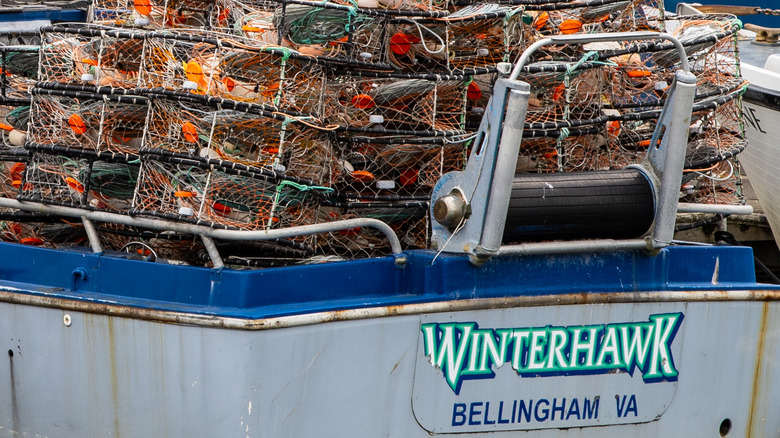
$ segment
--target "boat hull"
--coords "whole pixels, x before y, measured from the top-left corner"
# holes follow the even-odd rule
[[[743,98],[743,110],[748,146],[739,156],[764,211],[771,228],[776,242],[780,242],[780,193],[777,189],[777,179],[780,174],[780,135],[776,129],[780,124],[780,91],[777,91],[777,85],[780,81],[780,74],[744,63],[743,68],[744,77],[751,83]]]
[[[593,294],[483,299],[366,309],[359,312],[328,312],[317,317],[331,322],[312,324],[309,318],[284,317],[276,319],[245,321],[246,330],[223,328],[241,321],[213,319],[210,325],[164,323],[155,313],[136,312],[132,318],[106,311],[103,304],[87,311],[69,310],[67,300],[51,299],[23,304],[7,302],[0,303],[0,325],[6,358],[0,366],[0,380],[6,390],[0,400],[0,435],[76,437],[133,436],[428,436],[432,433],[475,433],[493,431],[537,430],[540,436],[686,436],[714,435],[727,423],[735,436],[768,436],[780,433],[780,419],[770,413],[780,402],[774,368],[780,359],[780,294],[776,291],[688,291]],[[436,323],[443,334],[448,323],[471,323],[484,330],[540,328],[564,328],[571,333],[577,328],[629,326],[653,321],[653,315],[679,315],[675,330],[649,338],[649,360],[664,355],[651,350],[667,341],[676,376],[646,380],[639,364],[629,373],[623,369],[532,373],[515,370],[508,352],[502,367],[492,360],[492,374],[461,378],[457,393],[448,382],[451,363],[432,366],[424,329]],[[463,371],[480,348],[474,346],[464,359]]]

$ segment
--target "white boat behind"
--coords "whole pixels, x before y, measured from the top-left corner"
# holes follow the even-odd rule
[[[780,134],[776,128],[780,123],[780,46],[777,42],[777,35],[780,29],[772,29],[746,24],[744,29],[739,31],[740,45],[739,58],[742,76],[750,83],[742,101],[746,135],[748,139],[748,146],[739,156],[739,161],[743,165],[772,230],[776,242],[780,242],[780,153]],[[678,15],[689,15],[698,13],[705,7],[680,3],[677,9]],[[780,17],[776,24],[780,26]],[[747,7],[738,8],[751,9]]]

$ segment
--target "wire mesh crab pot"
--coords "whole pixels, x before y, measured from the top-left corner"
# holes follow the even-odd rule
[[[685,48],[690,66],[697,79],[697,100],[705,99],[714,95],[725,95],[741,85],[742,81],[738,73],[735,33],[739,27],[731,15],[707,15],[667,21],[668,28],[674,26],[674,32],[681,40]],[[605,97],[612,107],[623,112],[630,112],[637,108],[661,107],[675,70],[680,61],[678,55],[669,43],[659,44],[651,42],[645,42],[637,44],[628,45],[614,53],[621,53],[613,56],[608,50],[605,55],[615,66],[611,68],[611,76]]]
[[[496,64],[514,59],[526,46],[527,33],[522,22],[522,11],[518,8],[506,5],[490,4],[481,4],[463,7],[443,17],[414,20],[395,19],[390,21],[386,27],[387,41],[386,47],[388,59],[391,64],[405,71],[456,72],[471,71],[475,69],[485,72],[495,68]]]
[[[690,202],[704,203],[737,204],[744,202],[741,190],[739,165],[734,158],[747,147],[741,110],[737,98],[744,89],[740,88],[725,96],[713,98],[698,103],[694,107],[693,122],[686,157],[683,192]]]
[[[262,45],[239,37],[213,33],[194,35],[173,35],[159,33],[147,35],[143,59],[143,67],[138,84],[145,89],[161,88],[167,90],[223,97],[227,99],[266,105],[287,110],[316,114],[322,98],[323,70],[314,58],[303,56],[282,48]]]
[[[139,169],[137,164],[131,164],[124,161],[67,148],[30,145],[31,157],[28,161],[21,181],[18,199],[53,204],[108,211],[123,212],[129,208]]]
[[[385,27],[388,20],[388,16],[361,9],[357,9],[331,2],[316,3],[308,2],[304,4],[279,2],[272,11],[272,24],[277,36],[276,44],[283,44],[308,55],[325,57],[337,60],[345,60],[363,63],[385,63]],[[255,26],[249,25],[241,28],[253,30]]]
[[[130,153],[137,153],[141,144],[148,110],[146,98],[135,96],[102,94],[91,91],[81,91],[92,87],[54,83],[38,84],[56,88],[47,88],[37,87],[32,89],[33,97],[30,112],[31,121],[28,138],[32,143],[46,145],[57,145],[65,147],[123,154]],[[111,87],[102,87],[94,90],[112,92]]]
[[[607,82],[607,77],[603,68],[593,68],[570,71],[564,70],[572,64],[556,63],[541,63],[528,65],[527,73],[520,74],[520,79],[528,82],[531,86],[531,94],[528,111],[526,118],[526,123],[532,125],[530,129],[546,129],[595,123],[603,118],[604,92]],[[563,72],[556,72],[555,68]]]
[[[38,77],[40,81],[87,85],[131,88],[136,87],[143,54],[143,33],[131,32],[99,26],[69,25],[59,25],[42,28],[42,42]]]
[[[333,187],[337,190],[339,199],[381,200],[427,200],[430,196],[430,191],[444,173],[464,169],[467,142],[435,137],[423,138],[367,137],[347,137],[340,139],[333,175]]]
[[[116,224],[95,222],[95,226],[99,234],[104,249],[127,252],[130,259],[154,261],[158,259],[166,259],[169,263],[195,265],[205,265],[208,258],[207,252],[200,238],[196,236],[167,232],[154,232]]]
[[[35,94],[33,98],[30,113],[30,125],[28,133],[28,138],[32,143],[44,145],[59,145],[65,147],[97,151],[99,140],[101,113],[103,105],[101,101],[92,99],[83,100],[67,96],[55,95]]]
[[[82,228],[71,224],[57,217],[48,217],[21,211],[0,213],[0,240],[34,246],[53,248],[80,246],[87,240],[86,234]]]
[[[327,88],[330,98],[325,100],[324,118],[329,123],[333,123],[345,128],[367,128],[371,126],[386,130],[418,132],[421,136],[427,131],[455,132],[463,129],[467,84],[462,76],[431,76],[399,77],[389,75],[355,72],[350,74],[344,73],[328,79]]]
[[[112,26],[141,26],[162,29],[185,28],[194,29],[201,28],[205,29],[209,28],[209,16],[213,9],[213,1],[189,0],[164,0],[160,1],[146,0],[94,0],[91,4],[88,14],[88,22]]]
[[[319,223],[362,217],[380,219],[389,225],[396,233],[405,249],[427,248],[430,236],[428,214],[428,203],[411,201],[403,202],[373,202],[345,202],[321,207],[317,217]],[[317,251],[321,254],[333,255],[351,259],[370,257],[387,254],[391,251],[386,238],[380,233],[375,230],[366,228],[355,228],[328,233],[319,238]]]
[[[164,99],[152,99],[144,143],[147,149],[158,149],[190,156],[223,160],[239,164],[257,167],[295,177],[309,179],[318,184],[328,180],[332,155],[329,143],[320,131],[298,121],[278,115],[274,117],[233,110],[221,109],[195,102],[175,101]]]
[[[411,0],[368,0],[357,3],[269,0],[250,1],[216,0],[214,12],[210,15],[212,28],[232,33],[239,32],[252,39],[293,48],[306,54],[366,63],[386,62],[386,34],[384,29],[389,20],[396,18],[411,20],[417,17],[447,16],[447,7],[439,2],[418,2]]]
[[[608,141],[608,135],[605,135],[603,127],[590,127],[573,132],[568,135],[532,137],[524,138],[521,145],[516,169],[517,173],[564,172],[589,171],[619,169],[628,164],[634,163],[635,154],[627,154]]]
[[[258,169],[247,168],[239,171],[233,167],[223,167],[197,160],[184,159],[168,156],[145,155],[134,201],[134,211],[138,213],[191,222],[214,227],[256,230],[295,226],[313,223],[315,206],[318,201],[317,194],[330,189],[305,185],[292,181],[275,178]]]
[[[0,155],[9,151],[21,149],[27,138],[27,123],[29,118],[30,106],[0,106]]]

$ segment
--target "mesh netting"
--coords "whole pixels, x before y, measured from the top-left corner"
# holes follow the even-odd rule
[[[258,172],[237,172],[233,169],[208,166],[192,161],[150,156],[143,164],[134,203],[136,212],[164,217],[171,217],[214,226],[245,229],[267,229],[309,224],[314,222],[314,207],[324,188],[315,188],[298,184],[288,180],[274,180]]]
[[[181,102],[159,99],[153,101],[150,106],[145,142],[147,149],[158,149],[207,158],[219,159],[262,168],[292,176],[312,180],[318,185],[329,178],[331,155],[329,143],[316,129],[292,119],[265,117],[245,112],[222,109],[191,102]]]
[[[325,100],[324,116],[327,121],[344,127],[361,128],[376,125],[388,130],[413,131],[460,131],[463,127],[467,84],[460,77],[435,78],[401,78],[386,76],[355,74],[344,74],[329,78],[326,88],[330,98]]]
[[[1,192],[7,197],[241,230],[267,230],[353,218],[377,218],[389,224],[406,248],[426,248],[429,242],[431,189],[444,174],[463,169],[503,62],[513,63],[530,44],[552,35],[661,29],[680,38],[697,84],[680,200],[709,203],[742,203],[735,156],[746,146],[738,99],[745,85],[740,77],[735,36],[739,23],[730,15],[666,16],[653,0],[504,1],[488,4],[466,1],[367,0],[314,2],[303,0],[95,0],[90,11],[91,24],[48,26],[41,34],[40,64],[35,49],[0,46],[0,117]],[[568,172],[617,169],[643,161],[680,60],[671,44],[663,40],[648,40],[548,45],[533,54],[518,78],[531,84],[529,108],[516,169],[517,173]],[[215,241],[228,267],[259,267],[386,254],[390,250],[384,236],[366,228],[263,243]],[[199,238],[98,223],[104,247],[144,259],[166,258],[189,264],[209,264],[205,249]],[[5,240],[54,247],[85,244],[83,228],[60,218],[21,216],[11,211],[0,211],[0,232]]]

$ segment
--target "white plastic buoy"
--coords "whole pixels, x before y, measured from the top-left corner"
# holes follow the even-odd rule
[[[8,137],[9,141],[13,146],[17,146],[19,147],[23,146],[26,139],[26,132],[14,129],[8,133]]]
[[[94,75],[87,73],[83,74],[82,73],[81,80],[85,82],[90,82],[95,80],[95,79]]]
[[[369,122],[373,124],[382,124],[384,121],[384,117],[381,115],[370,115],[369,118]]]
[[[391,190],[395,188],[395,182],[392,180],[377,180],[376,185],[377,189],[383,190],[381,189]]]
[[[136,18],[134,22],[135,26],[140,27],[144,27],[150,24],[150,20],[147,18]]]
[[[198,86],[198,85],[196,82],[187,80],[182,84],[182,88],[186,89],[187,90],[197,90]]]
[[[180,207],[178,213],[179,211],[179,215],[184,216],[192,216],[194,215],[194,211],[192,208],[188,207]]]

